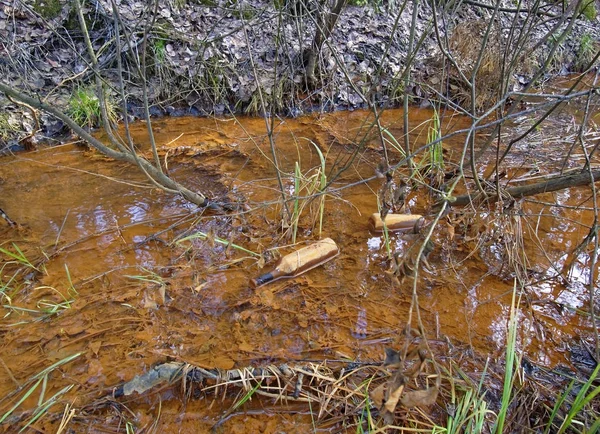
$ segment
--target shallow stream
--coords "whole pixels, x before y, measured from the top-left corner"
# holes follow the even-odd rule
[[[329,359],[381,362],[385,347],[400,347],[413,297],[413,279],[389,276],[390,260],[383,235],[369,232],[368,217],[378,211],[378,193],[384,180],[374,177],[381,155],[380,137],[370,126],[374,119],[368,112],[358,111],[274,120],[272,139],[276,144],[280,179],[285,192],[291,196],[300,182],[302,196],[315,192],[324,173],[329,186],[324,200],[322,230],[319,234],[320,199],[288,201],[286,206],[299,217],[296,246],[292,245],[293,228],[286,219],[264,119],[171,118],[155,120],[153,126],[163,165],[176,180],[211,197],[241,205],[237,211],[218,216],[155,188],[133,166],[111,161],[79,145],[69,144],[0,158],[0,206],[21,228],[15,229],[0,221],[0,247],[15,253],[16,245],[37,269],[24,267],[3,255],[2,282],[5,287],[0,328],[0,396],[7,396],[26,380],[59,360],[77,353],[82,354],[49,377],[48,396],[73,383],[68,396],[74,408],[88,404],[159,363],[174,360],[206,368],[232,369],[274,362]],[[590,188],[579,188],[535,196],[533,201],[519,202],[517,211],[491,208],[486,216],[468,207],[452,210],[433,231],[434,251],[428,256],[429,268],[419,270],[417,283],[418,311],[434,352],[449,345],[494,361],[503,358],[515,275],[502,248],[522,230],[521,261],[531,283],[521,300],[519,349],[531,363],[549,368],[570,363],[570,348],[591,331],[586,316],[579,314],[589,307],[589,256],[579,257],[567,286],[555,277],[568,255],[586,235],[593,218]],[[124,400],[132,425],[149,427],[158,419],[157,432],[205,432],[227,411],[236,395],[225,399],[206,396],[184,402],[175,390],[164,389],[160,392]],[[314,429],[310,411],[290,404],[287,410],[264,399],[222,422],[222,432],[305,432]],[[325,236],[335,239],[342,253],[331,261],[300,276],[252,289],[248,281],[274,266],[278,257]],[[80,414],[70,423],[78,432],[125,432],[125,422],[108,406],[90,414]],[[511,156],[504,168],[509,179],[556,171],[559,163],[524,151],[520,158]],[[391,161],[401,159],[390,138],[403,142],[402,111],[389,109],[381,115]],[[410,141],[414,147],[425,145],[433,114],[430,109],[410,109]],[[408,211],[431,217],[431,199],[422,187],[407,194]],[[443,143],[447,171],[462,153],[466,135],[458,134]],[[468,128],[467,118],[443,112],[442,133]],[[133,139],[142,152],[149,154],[145,123],[133,124]],[[405,252],[415,236],[391,234],[391,252]],[[35,424],[40,430],[55,430],[59,420],[44,417]],[[208,237],[178,241],[200,231]],[[21,408],[36,405],[36,393]],[[325,168],[322,172],[318,148],[324,157]],[[548,142],[547,149],[568,145]]]

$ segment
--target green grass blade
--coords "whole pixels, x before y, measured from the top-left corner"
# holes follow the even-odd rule
[[[222,239],[218,237],[214,237],[214,242],[227,246],[231,246],[231,247],[249,254],[256,257],[260,257],[260,254],[246,249],[242,247],[227,240]],[[206,240],[209,236],[205,233],[200,231],[196,233],[180,239],[176,241],[176,244],[180,244],[186,241],[197,239]]]
[[[554,420],[559,410],[569,395],[575,383],[573,379],[570,383],[566,390],[558,399],[555,404],[553,408],[548,422],[545,431],[544,429],[544,434],[548,434],[553,425]]]
[[[233,411],[237,410],[239,408],[250,399],[254,394],[261,386],[262,382],[258,382],[255,386],[244,395],[239,401],[235,403],[233,407]]]
[[[0,248],[0,252],[6,255],[21,264],[37,271],[41,271],[31,263],[27,258],[20,248],[13,242],[12,244],[17,253],[12,252],[4,248]]]
[[[406,156],[404,148],[397,140],[391,132],[386,128],[381,128],[381,130],[384,136],[384,140],[392,146],[396,151],[400,153],[402,159],[406,158]]]
[[[14,404],[12,408],[5,413],[0,419],[0,424],[2,424],[14,411],[17,408],[37,389],[40,384],[43,384],[43,388],[40,394],[40,398],[38,400],[38,404],[42,403],[48,376],[53,370],[61,366],[70,362],[84,353],[79,352],[65,358],[56,362],[50,366],[44,369],[29,379],[23,387],[28,384],[35,382],[19,400]],[[53,395],[46,403],[54,399],[58,394]],[[20,392],[22,388],[18,388],[16,393]]]
[[[28,390],[15,404],[12,408],[7,411],[0,419],[0,424],[2,424],[14,411],[17,408],[34,392],[43,380],[43,378],[39,378],[37,382],[31,387]]]
[[[70,272],[70,271],[66,263],[65,262],[64,266],[69,285],[68,292],[71,297],[73,297],[78,294],[78,293],[74,286]]]
[[[51,397],[45,402],[40,402],[34,412],[32,417],[25,426],[23,426],[19,432],[22,432],[28,428],[32,424],[44,415],[48,410],[50,408],[57,403],[58,399],[59,398],[73,388],[75,386],[72,384],[67,386],[66,386]]]
[[[310,141],[316,150],[320,160],[320,169],[319,186],[319,190],[322,194],[327,184],[327,176],[325,171],[326,167],[326,163],[325,158],[322,152],[318,146],[314,142]],[[322,231],[323,217],[324,213],[325,197],[323,193],[320,197],[319,212],[319,235],[321,235]]]
[[[302,175],[298,162],[295,163],[294,188],[294,195],[295,195],[293,212],[291,224],[292,224],[292,242],[295,243],[297,234],[299,215],[299,202],[298,197],[300,194],[300,182]]]
[[[32,380],[35,379],[42,377],[48,374],[57,368],[72,361],[77,358],[83,354],[83,352],[79,352],[65,358],[56,362],[50,366],[46,368],[39,373],[32,377]]]
[[[559,429],[558,434],[564,433],[571,425],[576,417],[584,408],[587,405],[600,393],[600,386],[596,387],[588,394],[588,391],[600,372],[600,364],[598,364],[588,380],[582,387],[576,397],[564,421]]]
[[[161,276],[150,270],[141,266],[141,270],[147,274],[137,275],[125,275],[125,277],[147,283],[153,283],[161,286],[165,284],[165,283]]]
[[[514,370],[517,357],[516,356],[517,313],[516,310],[516,281],[514,282],[513,292],[511,306],[507,339],[506,356],[506,364],[501,406],[496,423],[492,432],[500,434],[503,433],[503,429],[508,408],[511,401],[512,392],[512,388],[514,380]]]
[[[600,432],[600,418],[599,416],[588,430],[587,433],[591,434]]]

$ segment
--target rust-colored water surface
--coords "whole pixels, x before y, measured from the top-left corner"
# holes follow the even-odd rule
[[[207,369],[229,369],[296,361],[343,360],[382,362],[385,347],[400,348],[409,316],[419,314],[435,355],[446,358],[450,347],[495,360],[503,356],[515,273],[524,273],[531,284],[521,298],[519,351],[532,363],[547,367],[568,363],[571,342],[590,333],[590,324],[583,312],[589,308],[589,255],[567,256],[587,234],[594,217],[589,187],[536,196],[534,200],[489,207],[484,215],[469,208],[452,210],[441,219],[432,236],[434,244],[426,269],[419,269],[416,285],[410,276],[393,275],[393,253],[406,254],[415,236],[391,234],[389,253],[383,235],[369,232],[368,217],[378,210],[378,195],[385,180],[374,176],[382,157],[382,138],[391,161],[400,161],[403,140],[402,111],[390,110],[381,115],[384,137],[371,128],[373,116],[362,111],[273,120],[270,138],[263,118],[222,119],[172,118],[153,122],[162,161],[170,175],[186,186],[235,205],[238,211],[221,214],[202,210],[153,187],[134,167],[106,159],[82,147],[71,144],[0,158],[0,206],[20,227],[14,228],[0,220],[0,246],[8,252],[2,255],[2,319],[0,323],[0,393],[4,415],[38,379],[41,385],[1,425],[8,432],[29,422],[41,432],[56,432],[66,403],[75,412],[68,426],[76,432],[122,432],[135,427],[157,432],[206,432],[218,423],[221,432],[308,432],[320,426],[308,406],[256,399],[232,412],[231,408],[242,396],[224,391],[185,398],[185,393],[172,387],[116,400],[106,398],[115,387],[166,361],[184,362]],[[334,239],[342,252],[333,260],[298,277],[252,289],[248,281],[274,266],[278,257],[325,236]],[[560,163],[523,153],[522,158],[507,160],[505,169],[509,178],[554,172]],[[426,143],[433,111],[412,109],[410,115],[410,141],[415,148]],[[407,210],[432,218],[432,201],[418,185],[406,196]],[[447,171],[452,171],[463,150],[465,135],[459,134],[443,143]],[[457,115],[442,113],[443,133],[470,127],[469,121]],[[133,125],[134,140],[142,152],[149,151],[145,124]],[[34,420],[43,386],[44,402],[58,392],[58,404],[50,402],[48,415]],[[327,195],[282,203],[281,185],[288,198],[298,191],[303,198],[315,192],[326,182]],[[556,276],[568,260],[574,262],[568,286]],[[522,249],[506,252],[503,248],[521,234]],[[321,429],[339,431],[345,428],[331,421]],[[298,217],[297,229],[285,216],[287,212]],[[278,172],[274,168],[271,140],[275,143]],[[407,173],[404,167],[396,173],[396,182]]]

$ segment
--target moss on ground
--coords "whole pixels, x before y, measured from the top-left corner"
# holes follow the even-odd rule
[[[58,16],[62,9],[62,5],[60,0],[35,0],[33,7],[34,10],[43,17],[47,19],[52,19]]]

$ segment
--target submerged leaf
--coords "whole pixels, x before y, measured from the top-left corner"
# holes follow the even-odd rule
[[[436,402],[439,390],[437,386],[435,386],[420,390],[411,391],[405,393],[400,400],[400,403],[403,407],[410,408],[418,406],[428,406],[432,405]]]
[[[377,408],[382,408],[384,399],[385,389],[385,383],[380,385],[372,391],[370,393],[370,397],[373,402]]]

